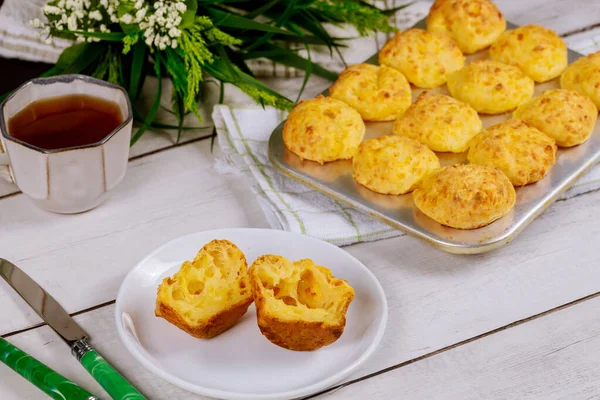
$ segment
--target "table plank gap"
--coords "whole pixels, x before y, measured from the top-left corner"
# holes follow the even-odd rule
[[[600,28],[600,22],[599,22],[588,26],[570,31],[562,34],[563,35],[559,35],[563,38],[566,38],[574,35],[579,34],[593,30],[597,28]]]
[[[104,307],[110,306],[115,304],[116,300],[111,300],[106,302],[74,312],[68,314],[72,317],[94,311]],[[39,328],[48,325],[44,322],[37,324],[30,327],[18,330],[13,331],[2,335],[3,338],[11,337],[25,332]]]

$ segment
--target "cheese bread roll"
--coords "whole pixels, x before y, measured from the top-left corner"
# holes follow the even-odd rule
[[[442,85],[447,81],[450,74],[464,67],[465,58],[455,42],[449,37],[445,35],[420,29],[410,29],[398,33],[384,45],[379,54],[379,64],[391,66],[401,71],[413,85],[423,88],[432,88]]]
[[[443,225],[460,229],[475,229],[489,224],[507,214],[515,204],[516,198],[515,189],[507,177],[498,169],[488,166],[468,164],[468,165],[461,164],[444,167],[427,176],[413,193],[413,197],[416,207],[426,215]]]
[[[600,108],[600,51],[580,58],[568,66],[561,77],[560,83],[562,88],[574,90],[585,96],[589,97],[594,103],[599,110]]]
[[[517,66],[528,76],[537,82],[544,82],[558,77],[567,66],[568,61],[566,44],[555,32],[539,25],[529,25],[506,31],[500,37],[490,48],[490,57],[494,60]]]
[[[451,75],[448,81],[448,88],[453,97],[470,105],[480,113],[489,114],[498,114],[513,110],[531,97],[534,91],[534,81],[523,73],[518,67],[490,60],[479,60],[471,63],[461,70]]]
[[[354,297],[354,289],[344,280],[334,277],[328,268],[316,264],[310,259],[305,259],[294,262],[277,255],[263,255],[256,260],[250,269],[251,282],[256,306],[257,323],[262,334],[271,342],[286,349],[298,351],[312,351],[331,344],[343,334],[346,322],[346,313],[350,304]]]
[[[330,96],[335,99],[343,101],[359,112],[365,121],[385,121],[394,120],[406,110],[411,104],[411,90],[410,85],[402,73],[396,69],[385,66],[377,66],[369,64],[360,64],[351,66],[342,72],[330,90]]]
[[[436,0],[432,6],[427,17],[427,29],[432,32],[436,32],[446,34],[456,41],[460,49],[466,54],[470,54],[486,48],[494,42],[506,28],[506,21],[501,13],[491,0]]]
[[[365,125],[359,113],[347,104],[339,100],[319,95],[317,98],[302,101],[295,106],[288,116],[283,129],[283,140],[288,149],[303,159],[315,161],[321,164],[332,161],[343,159],[350,159],[354,156],[365,133]]]
[[[546,90],[542,95],[533,98],[516,109],[513,116],[526,122],[554,139],[559,147],[571,147],[582,143],[588,139],[592,133],[598,116],[598,110],[591,100],[575,91],[564,89]]]
[[[477,112],[472,107],[453,98],[442,94],[432,94],[425,92],[419,96],[414,104],[399,118],[394,123],[394,134],[415,139],[424,144],[432,150],[438,152],[452,152],[459,153],[467,150],[471,139],[482,130],[482,123]]]
[[[383,136],[362,142],[353,161],[353,176],[358,183],[378,193],[394,195],[404,194],[414,189],[415,185],[426,175],[440,166],[438,158],[429,148],[415,140],[408,138],[396,136]]]
[[[155,306],[155,316],[163,318],[194,337],[201,338],[211,338],[231,328],[246,312],[253,300],[253,296],[245,257],[241,250],[232,242],[225,240],[213,240],[204,246],[197,254],[193,261],[185,261],[179,270],[171,277],[165,278],[159,286]]]
[[[549,171],[555,162],[557,147],[554,140],[537,129],[523,121],[516,119],[511,119],[482,131],[472,140],[468,155],[469,162],[473,164],[488,165],[496,167],[506,174],[514,186],[521,186],[541,180]]]

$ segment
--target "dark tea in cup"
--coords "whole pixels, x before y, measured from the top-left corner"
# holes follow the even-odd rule
[[[42,99],[33,102],[7,120],[8,135],[24,142],[42,149],[51,150],[85,146],[99,142],[105,138],[123,122],[123,116],[118,104],[104,99],[83,94],[75,94],[65,96]]]

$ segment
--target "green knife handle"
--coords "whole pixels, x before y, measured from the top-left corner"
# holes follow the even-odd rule
[[[0,337],[0,359],[2,362],[36,386],[52,398],[58,400],[85,400],[98,399],[91,394],[21,350]]]
[[[114,400],[145,400],[147,399],[122,376],[97,352],[83,339],[76,342],[72,349],[73,353],[79,360],[82,365],[102,387]]]

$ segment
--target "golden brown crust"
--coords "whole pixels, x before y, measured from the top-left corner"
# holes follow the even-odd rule
[[[342,159],[351,159],[357,151],[358,147],[364,136],[366,128],[360,114],[347,104],[339,100],[320,95],[316,98],[302,101],[293,108],[285,122],[282,135],[285,146],[302,159],[315,161],[321,164]]]
[[[359,112],[365,121],[384,121],[393,120],[403,113],[411,104],[411,90],[410,85],[402,73],[396,69],[385,66],[377,66],[369,64],[358,64],[349,67],[341,73],[336,81],[330,88],[330,96],[346,103]]]
[[[163,303],[157,303],[155,311],[155,316],[163,318],[189,334],[197,338],[206,339],[214,337],[224,332],[236,324],[239,319],[246,313],[248,308],[253,301],[251,297],[223,310],[212,316],[205,322],[195,326],[190,325],[184,321],[178,313],[171,307],[167,304]]]
[[[541,180],[550,170],[555,163],[557,147],[554,139],[546,135],[524,121],[513,118],[488,128],[480,133],[472,141],[467,158],[471,164],[489,165],[500,169],[510,180],[516,186],[521,186]]]
[[[501,13],[492,1],[488,0],[436,0],[432,6],[427,17],[427,29],[431,31],[446,34],[456,41],[462,52],[469,54],[484,49],[493,43],[506,28],[506,21]]]
[[[490,114],[500,114],[514,109],[529,99],[534,93],[534,81],[523,73],[518,67],[491,60],[473,61],[464,68],[450,76],[448,82],[448,88],[453,97],[470,105],[479,113]]]
[[[404,74],[408,80],[416,86],[424,88],[433,88],[445,84],[449,75],[463,68],[466,59],[456,44],[449,36],[420,29],[409,29],[409,30],[397,33],[392,39],[388,40],[379,53],[379,63],[395,68]]]
[[[319,322],[282,321],[268,314],[264,315],[257,309],[257,313],[258,325],[263,335],[271,342],[279,346],[290,350],[299,351],[312,351],[334,343],[344,333],[345,320],[338,326],[327,326]]]
[[[271,342],[286,349],[298,351],[312,351],[331,344],[337,340],[343,334],[346,321],[345,315],[354,296],[354,291],[345,281],[334,277],[328,269],[317,265],[307,259],[298,261],[293,264],[283,257],[274,255],[263,255],[256,260],[250,269],[251,281],[256,306],[257,322],[262,334]],[[318,285],[303,278],[306,271],[323,274],[319,277],[336,292],[335,296],[329,297],[319,289]],[[308,303],[304,310],[299,311],[293,308],[305,306],[301,296],[310,296],[314,301],[321,302],[325,299],[329,307],[335,308],[335,313],[331,315],[324,313],[324,309]],[[268,275],[276,271],[282,274],[279,281],[266,283],[261,276],[266,269]],[[270,267],[282,264],[283,270]],[[323,318],[315,317],[314,312],[319,312]],[[298,311],[286,314],[286,310]],[[290,287],[298,293],[289,292]],[[283,292],[286,296],[278,298]],[[301,280],[296,280],[300,276]]]
[[[585,96],[589,97],[594,103],[599,110],[600,108],[600,51],[580,58],[568,66],[562,75],[560,80],[561,88],[574,90]]]
[[[422,178],[432,171],[440,167],[439,158],[426,146],[411,138],[398,136],[382,136],[362,142],[353,160],[353,177],[360,184],[378,193],[394,195],[400,195],[412,191]]]
[[[547,91],[523,104],[514,111],[513,116],[526,122],[556,140],[557,145],[563,147],[571,147],[585,142],[592,134],[598,115],[598,110],[592,101],[588,98],[575,91],[566,89],[554,89]]]
[[[459,229],[473,229],[485,226],[506,215],[514,205],[516,200],[515,189],[509,180],[501,171],[496,168],[489,166],[466,164],[443,167],[426,177],[413,193],[413,197],[416,207],[426,215],[443,225]]]
[[[544,82],[558,77],[567,66],[568,61],[566,44],[554,31],[539,25],[526,25],[504,32],[497,41],[492,44],[489,51],[491,59],[519,67],[524,73],[537,82]]]
[[[155,310],[155,316],[161,317],[194,337],[206,339],[214,337],[232,327],[246,312],[253,299],[245,256],[237,246],[228,240],[213,240],[202,247],[193,261],[186,261],[175,275],[164,279],[158,289]]]
[[[394,134],[415,139],[437,152],[453,152],[458,153],[466,151],[471,139],[482,130],[482,123],[477,112],[469,105],[453,98],[442,94],[423,92],[405,113],[395,121],[393,128]]]

